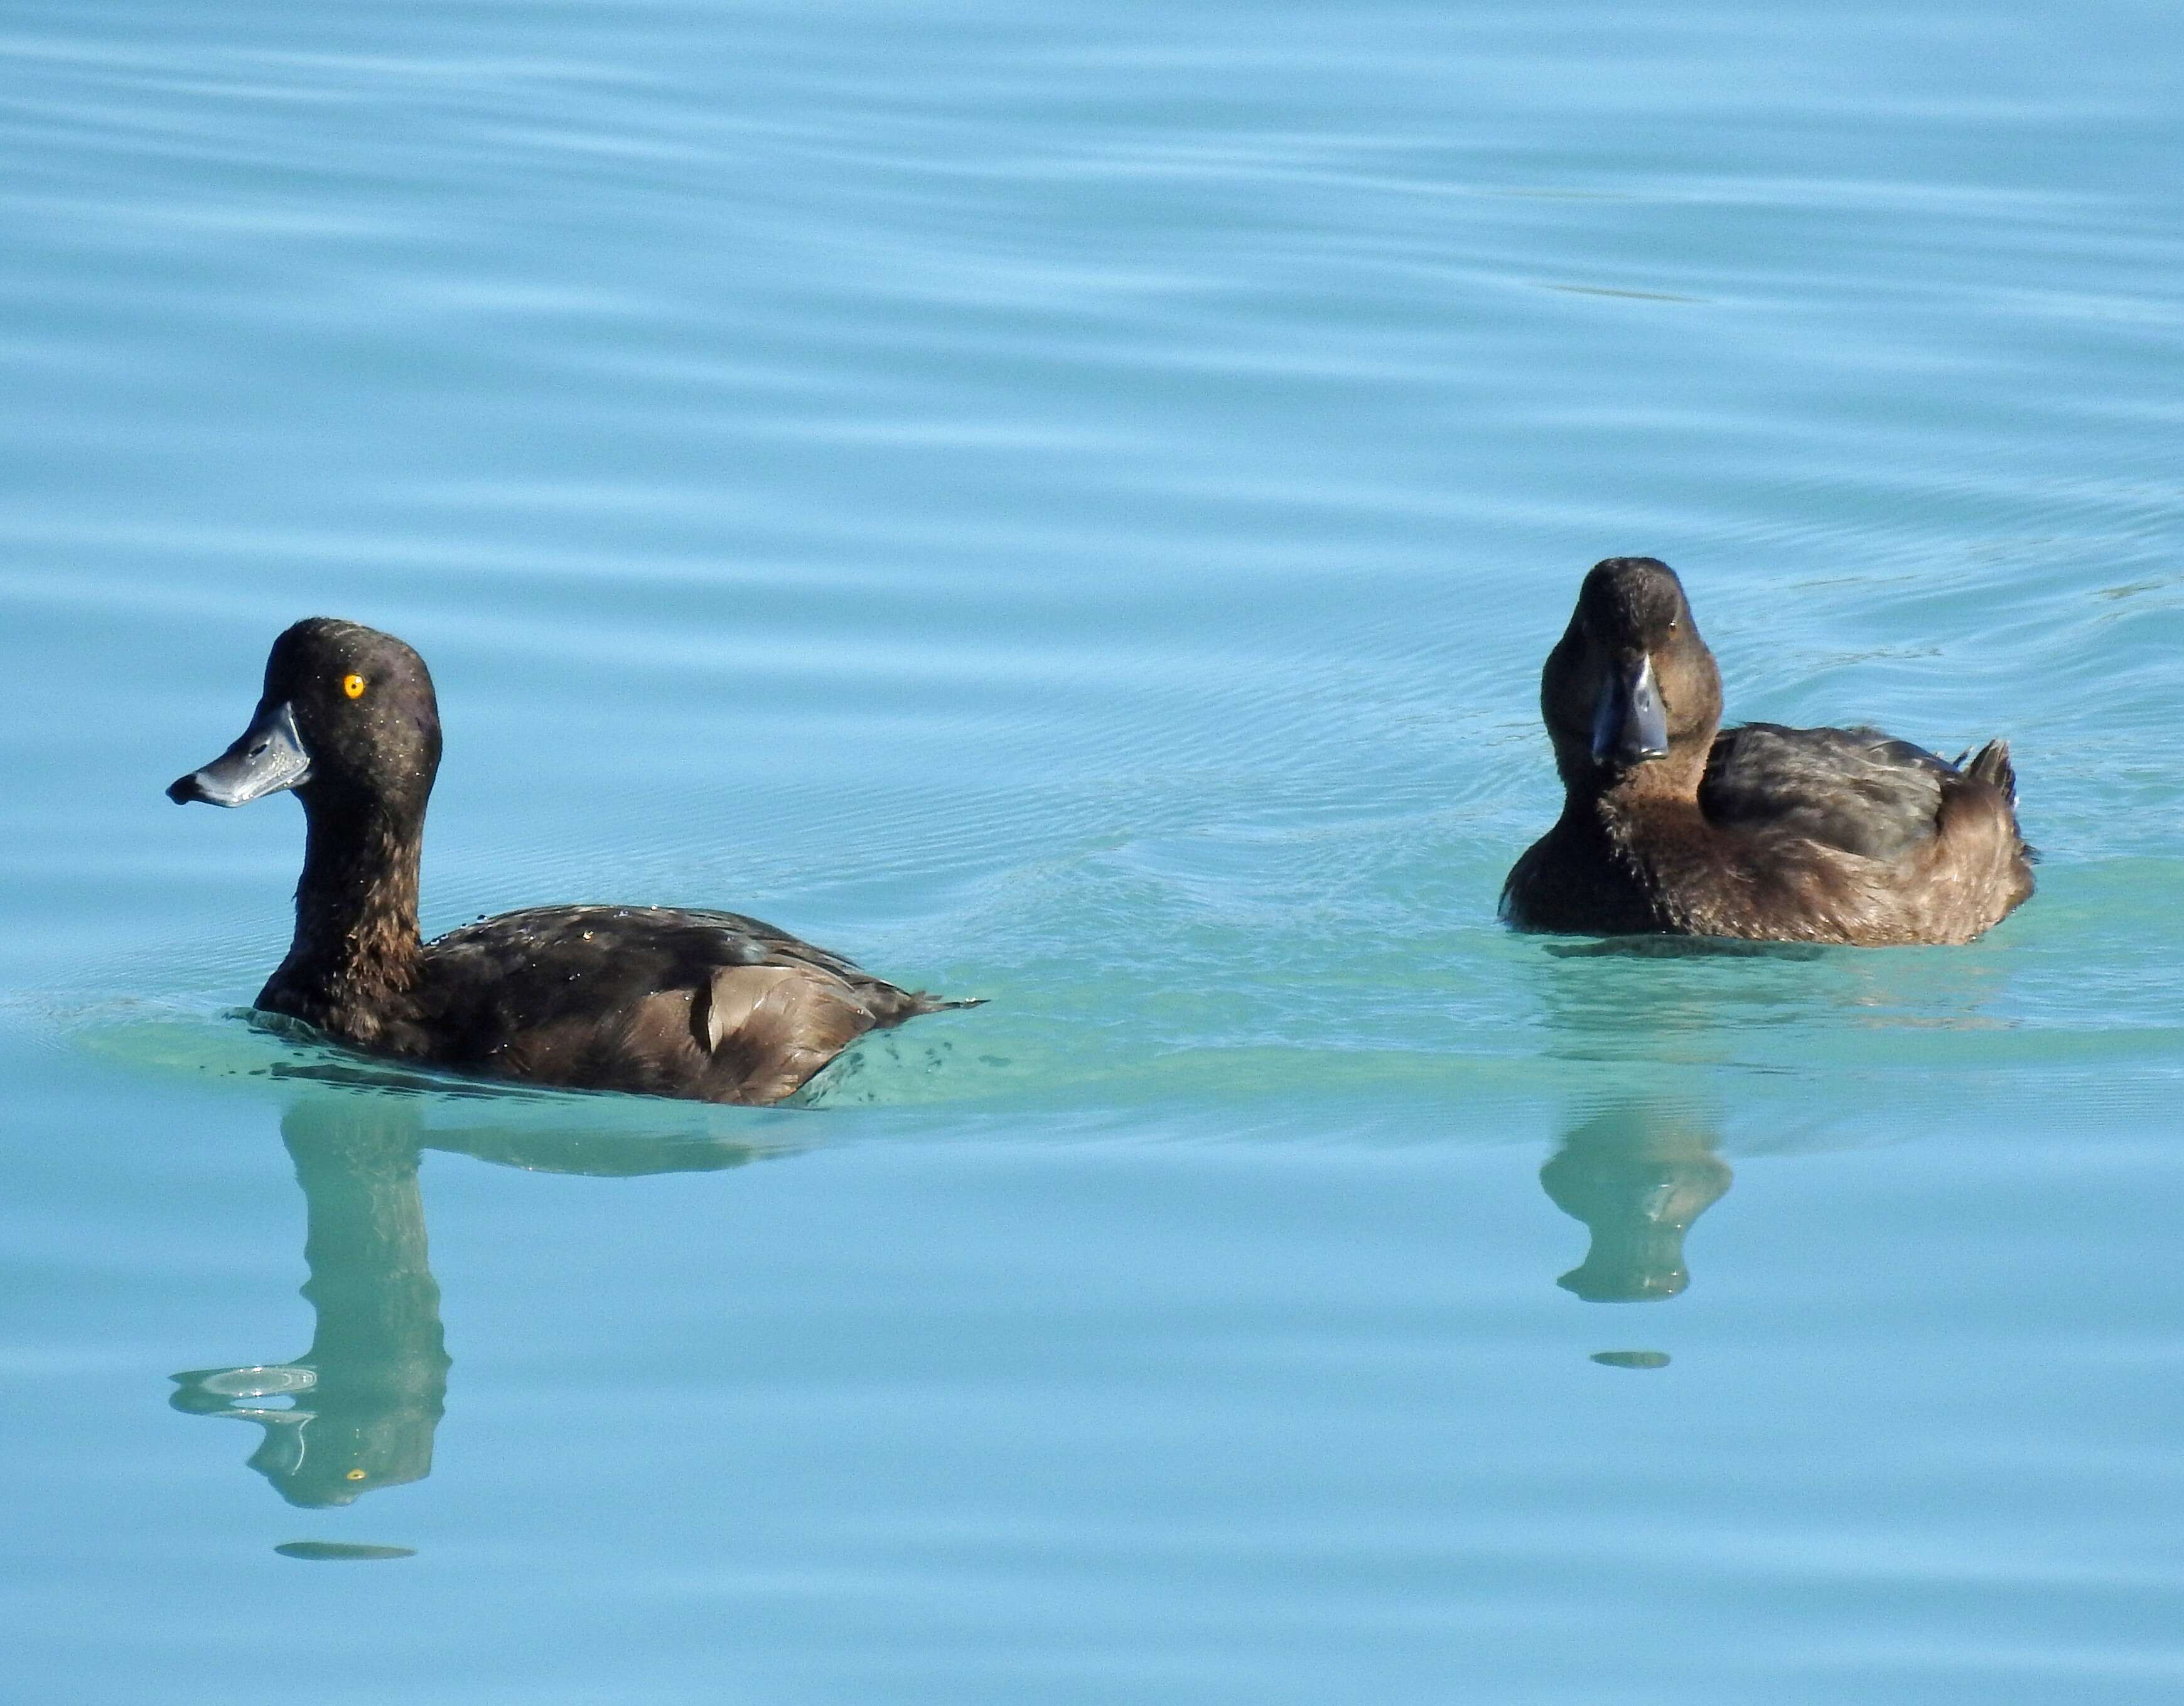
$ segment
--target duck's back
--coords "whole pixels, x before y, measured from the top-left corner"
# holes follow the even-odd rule
[[[1769,723],[1752,723],[1722,731],[1712,747],[1699,790],[1700,807],[1709,821],[1724,827],[1778,831],[1869,859],[1895,862],[1913,853],[1937,834],[1945,782],[1960,772],[1924,748],[1868,728],[1792,728]]]
[[[724,912],[601,905],[539,908],[495,916],[449,932],[425,948],[419,997],[430,1057],[450,1066],[555,1085],[744,1103],[771,1102],[795,1090],[861,1033],[950,1004],[892,986],[846,960],[755,919]]]
[[[2031,850],[2021,839],[2014,814],[2015,781],[2006,744],[1995,741],[1953,765],[1921,747],[1866,728],[1797,729],[1754,723],[1722,733],[1713,744],[1698,793],[1699,810],[1715,834],[1720,856],[1745,873],[1745,880],[1702,897],[1741,926],[1722,932],[1873,943],[1967,941],[1989,928],[2031,894]]]

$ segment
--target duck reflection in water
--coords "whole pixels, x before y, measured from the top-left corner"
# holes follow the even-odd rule
[[[710,1138],[495,1125],[460,1131],[426,1131],[418,1095],[323,1091],[295,1103],[284,1114],[281,1131],[307,1204],[304,1297],[316,1311],[310,1348],[290,1362],[178,1373],[171,1404],[187,1413],[255,1421],[265,1432],[248,1462],[293,1506],[345,1506],[370,1491],[422,1480],[430,1474],[435,1431],[443,1412],[450,1361],[443,1345],[439,1291],[430,1270],[419,1168],[423,1148],[448,1150],[529,1170],[613,1176],[723,1169],[775,1152]]]
[[[1663,1300],[1680,1293],[1689,1282],[1682,1245],[1696,1218],[1728,1192],[1732,1170],[1714,1152],[1715,1136],[1703,1122],[1687,1113],[1641,1105],[1604,1111],[1568,1131],[1557,1153],[1541,1168],[1541,1184],[1555,1205],[1590,1228],[1592,1241],[1582,1264],[1559,1277],[1557,1284],[1589,1303]]]

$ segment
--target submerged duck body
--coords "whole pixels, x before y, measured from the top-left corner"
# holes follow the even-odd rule
[[[1674,572],[1653,558],[1603,560],[1588,574],[1569,626],[1542,670],[1541,707],[1566,793],[1562,817],[1511,870],[1502,896],[1503,916],[1520,929],[1590,935],[1653,933],[1852,945],[1964,942],[1983,934],[2032,893],[2031,855],[2016,824],[2014,775],[2005,743],[1997,740],[1955,764],[1870,729],[1793,729],[1763,722],[1722,731],[1720,676]]]
[[[303,803],[308,834],[292,946],[257,997],[259,1009],[296,1018],[370,1053],[538,1084],[744,1103],[771,1103],[794,1092],[862,1033],[944,1008],[972,1005],[900,989],[777,928],[739,914],[600,904],[530,909],[481,920],[426,943],[418,930],[418,878],[423,818],[442,750],[436,699],[423,660],[401,641],[357,624],[311,618],[283,632],[269,655],[264,694],[249,728],[219,759],[170,786],[171,799],[234,806],[288,789]]]

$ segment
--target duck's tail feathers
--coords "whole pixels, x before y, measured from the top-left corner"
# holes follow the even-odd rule
[[[1966,776],[1983,781],[1997,789],[2009,806],[2014,820],[2018,798],[2015,773],[2006,741],[1997,739],[1959,759],[1958,767]],[[2020,831],[2017,842],[2020,852],[2028,864],[2036,864],[2041,858],[2038,849],[2025,840]]]
[[[1958,767],[1966,775],[1993,786],[2014,808],[2017,800],[2016,778],[2007,742],[1997,738],[1986,743],[1975,753],[1959,758]]]
[[[949,998],[922,991],[907,990],[876,981],[859,992],[875,1028],[888,1029],[913,1019],[934,1013],[978,1007],[985,1004],[985,997]]]
[[[975,1008],[987,1003],[985,997],[944,997],[924,991],[900,992],[900,1010],[889,1022],[896,1022],[902,1019],[938,1012]]]

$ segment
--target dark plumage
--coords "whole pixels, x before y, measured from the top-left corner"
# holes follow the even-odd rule
[[[946,1007],[974,1005],[904,991],[761,921],[725,912],[600,905],[534,909],[489,918],[424,944],[417,920],[419,857],[426,810],[442,749],[432,683],[421,658],[395,637],[352,623],[312,618],[283,632],[269,655],[263,696],[249,729],[220,759],[172,784],[170,797],[232,806],[292,788],[305,809],[307,842],[292,946],[256,999],[259,1009],[295,1017],[370,1053],[533,1083],[745,1103],[772,1103],[794,1092],[861,1033]]]
[[[1502,894],[1503,915],[1521,929],[1588,934],[1654,933],[1864,945],[1964,942],[1983,933],[2032,893],[2031,857],[2014,819],[2015,781],[2006,745],[1997,740],[1956,764],[1870,729],[1794,729],[1760,722],[1722,732],[1720,677],[1674,573],[1654,558],[1603,560],[1587,575],[1570,625],[1543,668],[1540,703],[1566,793],[1561,819],[1513,868]]]

